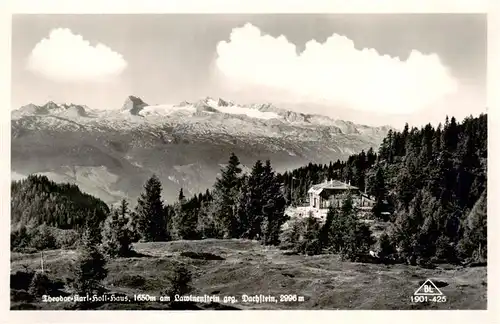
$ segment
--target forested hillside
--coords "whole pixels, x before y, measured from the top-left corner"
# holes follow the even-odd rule
[[[109,211],[108,207],[103,201],[90,195],[83,193],[79,190],[78,186],[69,184],[58,184],[50,180],[44,176],[31,175],[25,179],[18,181],[13,181],[11,185],[11,220],[13,225],[20,224],[34,226],[44,224],[64,229],[78,229],[83,227],[89,219],[94,219],[98,222],[103,221],[106,217]]]
[[[486,259],[486,217],[487,159],[487,115],[483,114],[476,118],[470,117],[459,123],[452,117],[435,128],[429,124],[419,129],[406,126],[402,132],[389,132],[376,154],[371,150],[352,156],[345,162],[338,161],[327,165],[312,164],[281,175],[287,200],[300,205],[306,201],[308,188],[313,184],[328,179],[337,179],[347,181],[376,197],[378,201],[387,200],[392,214],[390,220],[394,225],[389,234],[394,245],[400,249],[401,254],[411,259],[436,257],[451,260],[465,258]]]

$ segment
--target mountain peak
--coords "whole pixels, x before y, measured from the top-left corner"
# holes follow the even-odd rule
[[[225,100],[221,98],[219,98],[218,101],[218,106],[225,107],[232,105],[234,105],[234,103],[230,101]]]
[[[48,101],[45,105],[41,106],[44,108],[50,110],[59,108],[59,104],[58,106],[54,101]]]
[[[124,103],[121,110],[130,112],[130,114],[134,115],[138,115],[138,114],[144,107],[148,106],[148,104],[144,102],[141,98],[132,95],[128,96]]]
[[[57,103],[53,101],[49,101],[44,104],[39,106],[35,104],[31,103],[27,105],[23,106],[16,110],[16,114],[27,115],[63,115],[67,117],[87,117],[89,116],[87,111],[88,107],[84,105],[79,105],[71,103]]]

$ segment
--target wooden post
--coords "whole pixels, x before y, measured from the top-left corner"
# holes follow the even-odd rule
[[[41,270],[43,274],[44,271],[44,264],[43,255],[43,251],[41,251]]]

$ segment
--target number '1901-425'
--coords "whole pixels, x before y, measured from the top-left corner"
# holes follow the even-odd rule
[[[418,295],[416,296],[411,296],[411,301],[415,303],[430,302],[442,303],[447,301],[446,296],[432,296]]]

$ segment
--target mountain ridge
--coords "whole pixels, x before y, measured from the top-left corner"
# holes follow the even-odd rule
[[[128,96],[121,108],[110,110],[95,110],[84,105],[48,103],[42,106],[26,105],[12,112],[12,171],[24,175],[35,173],[52,175],[56,178],[69,179],[78,184],[81,180],[88,192],[110,202],[117,193],[132,197],[137,196],[145,180],[153,173],[157,174],[166,188],[165,199],[173,199],[182,186],[187,194],[195,194],[209,188],[231,152],[237,154],[244,165],[250,167],[258,159],[270,159],[277,171],[282,171],[311,162],[324,163],[334,160],[347,158],[350,154],[377,147],[388,132],[389,127],[372,127],[319,115],[298,113],[277,107],[269,103],[261,104],[239,105],[221,98],[215,99],[207,97],[192,103],[184,102],[173,105],[150,105],[137,96]],[[103,182],[92,180],[102,175],[107,180]],[[95,192],[90,188],[92,183],[96,184]],[[103,195],[102,191],[108,191],[110,195]],[[77,170],[76,174],[67,170]]]

